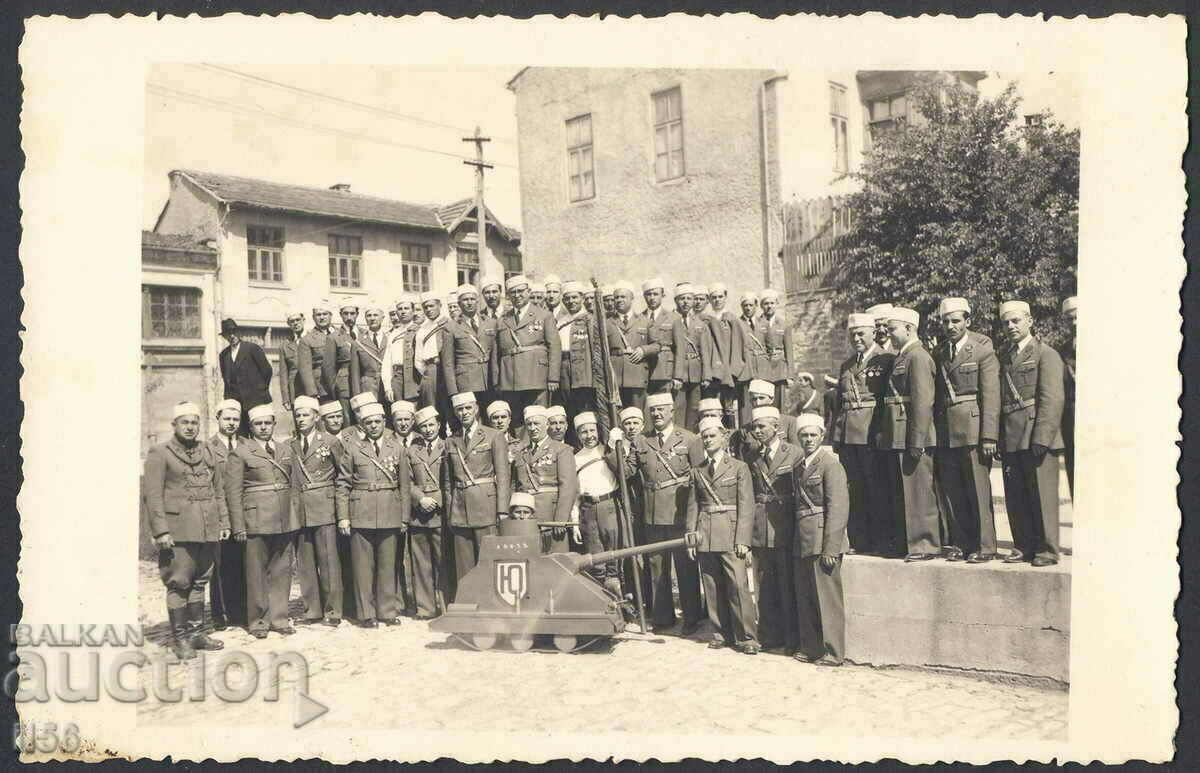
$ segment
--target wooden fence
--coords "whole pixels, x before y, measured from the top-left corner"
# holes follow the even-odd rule
[[[782,227],[783,242],[780,252],[784,273],[786,290],[790,293],[804,292],[822,288],[830,271],[847,253],[847,238],[853,227],[853,216],[846,196],[830,197],[791,201],[782,205],[777,213]]]

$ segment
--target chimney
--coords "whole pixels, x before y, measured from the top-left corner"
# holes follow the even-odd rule
[[[338,183],[330,186],[330,190],[347,193],[350,192],[351,186],[347,183]]]

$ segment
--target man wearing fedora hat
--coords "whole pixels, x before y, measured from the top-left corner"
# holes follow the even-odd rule
[[[271,403],[270,386],[273,370],[265,354],[259,344],[241,339],[238,323],[227,317],[221,324],[221,334],[230,344],[219,353],[219,367],[224,386],[223,398],[235,400],[241,405],[243,412],[239,431],[244,437],[249,435],[248,415],[250,408]]]

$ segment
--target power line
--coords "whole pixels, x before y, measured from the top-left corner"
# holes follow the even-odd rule
[[[368,135],[304,121],[264,110],[262,108],[245,106],[173,88],[162,84],[147,82],[147,89],[155,94],[246,116],[261,116],[297,127],[329,134],[348,139],[370,142],[448,157],[461,161],[469,160],[458,154],[394,141]],[[516,165],[498,162],[495,166],[513,169],[517,169]]]
[[[449,129],[458,132],[470,132],[467,128],[438,122],[418,116],[403,113],[384,107],[356,101],[282,82],[234,69],[213,64],[203,63],[188,65],[196,68],[218,72],[231,76],[296,93],[315,97],[348,106],[401,120],[405,120],[437,128]],[[498,141],[509,143],[515,142],[512,138],[496,137]]]

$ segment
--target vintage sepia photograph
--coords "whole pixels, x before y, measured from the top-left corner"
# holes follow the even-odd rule
[[[199,653],[213,669],[224,647],[262,658],[282,648],[303,653],[326,726],[413,729],[772,734],[855,731],[1062,740],[1068,731],[1079,145],[1077,76],[1055,72],[750,69],[275,67],[197,63],[158,64],[148,71],[142,259],[142,492],[140,616],[157,656],[184,670]],[[254,722],[258,703],[146,701],[139,723]],[[691,709],[645,714],[626,708],[662,700]],[[388,710],[422,692],[420,712]]]

